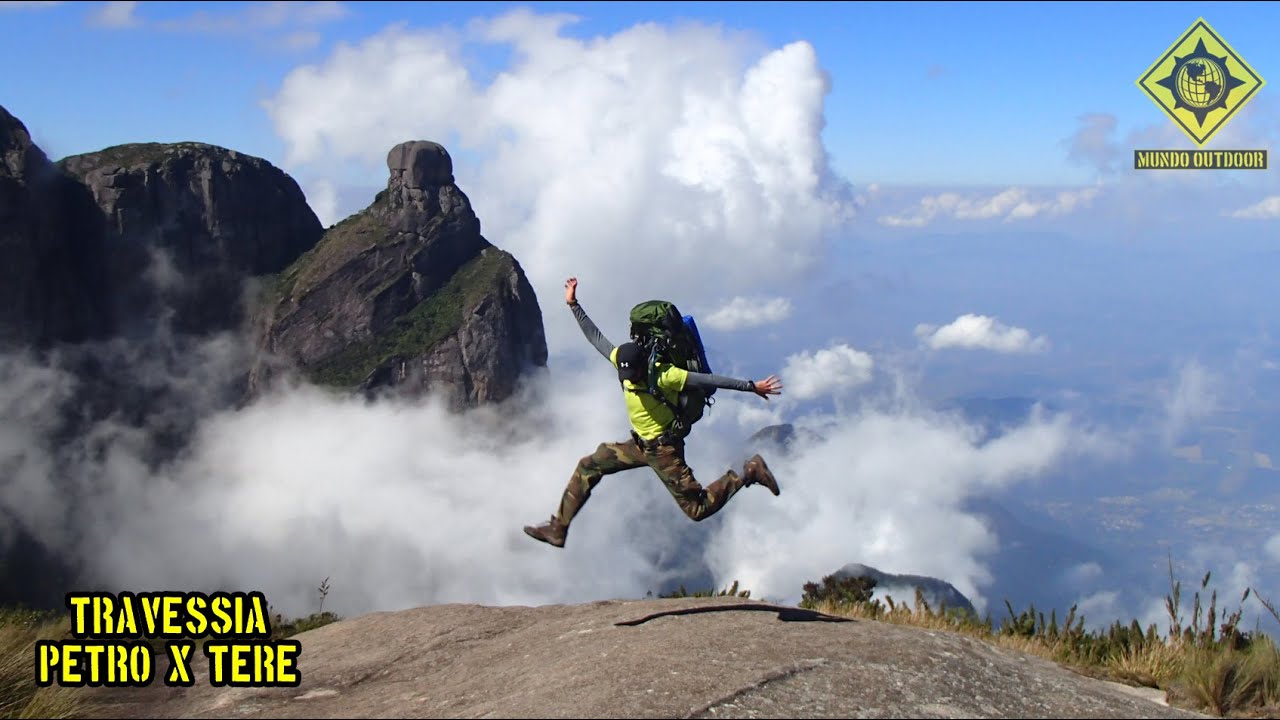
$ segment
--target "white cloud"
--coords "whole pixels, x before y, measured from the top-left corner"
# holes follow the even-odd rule
[[[1249,219],[1268,219],[1280,217],[1280,196],[1270,196],[1253,205],[1230,212],[1229,216],[1234,218]]]
[[[1096,592],[1080,598],[1076,601],[1077,617],[1083,618],[1087,630],[1103,630],[1125,614],[1125,609],[1121,602],[1120,591],[1107,590]]]
[[[1264,548],[1269,557],[1276,562],[1280,562],[1280,532],[1279,534],[1274,535],[1265,543]]]
[[[399,142],[417,139],[441,141],[454,157],[457,182],[472,200],[489,240],[518,257],[540,297],[554,299],[569,274],[580,278],[583,305],[611,339],[625,331],[626,312],[638,301],[662,296],[700,318],[747,286],[764,295],[821,263],[829,234],[853,214],[847,186],[832,177],[821,136],[827,80],[812,46],[802,41],[763,51],[718,28],[689,23],[671,27],[648,23],[584,41],[563,33],[571,17],[516,10],[458,33],[390,28],[356,44],[340,44],[325,61],[293,70],[265,106],[286,146],[286,164],[295,175],[334,176],[354,163],[364,165],[370,183],[384,183],[386,151]],[[486,84],[465,63],[475,43],[498,44],[512,49],[511,63]],[[552,351],[585,349],[569,314],[551,311],[545,320]]]
[[[779,297],[765,299],[736,296],[726,304],[709,314],[706,319],[706,324],[715,330],[728,331],[753,327],[780,322],[790,316],[792,309],[790,299]]]
[[[1176,444],[1179,435],[1192,427],[1198,422],[1207,418],[1217,409],[1220,379],[1197,360],[1191,360],[1184,363],[1179,369],[1173,387],[1164,392],[1164,406],[1165,416],[1164,441],[1166,445]]]
[[[141,23],[135,14],[138,2],[134,1],[112,1],[106,3],[89,15],[90,23],[99,27],[116,28],[123,28],[136,26]]]
[[[879,183],[872,183],[863,187],[861,191],[856,194],[854,198],[854,202],[859,209],[864,209],[878,198],[881,190]]]
[[[915,330],[916,335],[931,349],[984,349],[1004,353],[1031,353],[1042,352],[1048,348],[1048,340],[1045,336],[1033,337],[1031,333],[1023,328],[1005,325],[995,318],[983,315],[963,314],[951,323],[941,327],[925,324],[918,325]]]
[[[290,2],[276,1],[250,3],[239,12],[210,12],[199,10],[183,17],[160,19],[145,18],[137,14],[139,2],[133,1],[108,1],[90,14],[89,21],[96,26],[110,28],[145,27],[161,31],[246,36],[258,36],[271,37],[278,46],[293,50],[304,50],[317,46],[323,38],[314,28],[343,19],[351,13],[344,3],[328,0],[317,2]]]
[[[827,394],[836,395],[869,382],[872,377],[874,362],[869,354],[855,349],[846,344],[838,344],[815,352],[802,352],[788,357],[782,374],[786,394],[798,400],[812,399]]]
[[[607,371],[563,374],[547,380],[554,402],[517,398],[510,407],[489,407],[455,416],[437,402],[367,401],[300,386],[262,399],[242,409],[213,410],[209,390],[231,377],[224,338],[181,357],[171,377],[152,376],[149,386],[180,394],[182,410],[200,423],[189,453],[157,467],[148,464],[142,432],[105,419],[80,440],[50,443],[60,407],[77,385],[68,374],[12,357],[0,357],[0,461],[7,479],[0,487],[0,550],[16,527],[26,528],[75,566],[92,569],[85,582],[120,589],[165,587],[261,589],[276,608],[290,616],[316,611],[316,585],[327,576],[333,589],[324,607],[344,615],[454,601],[500,604],[582,601],[601,596],[641,596],[662,581],[651,554],[676,554],[679,523],[689,523],[648,468],[607,478],[573,526],[568,548],[556,551],[523,535],[522,525],[544,521],[556,507],[577,461],[603,443],[627,438],[626,409]],[[714,479],[710,443],[699,443],[689,460],[707,483]],[[127,368],[140,371],[150,360],[127,358]],[[636,521],[657,533],[635,533]]]
[[[853,561],[889,572],[928,575],[948,581],[972,601],[981,614],[986,604],[982,589],[993,579],[984,559],[995,551],[999,541],[981,519],[962,510],[966,498],[1036,477],[1073,452],[1086,451],[1093,443],[1063,416],[1032,415],[1025,424],[991,440],[959,419],[894,408],[871,408],[806,424],[825,437],[799,441],[794,455],[767,458],[783,492],[779,497],[751,494],[735,502],[706,553],[720,586],[737,579],[757,597],[790,602],[798,601],[804,583],[818,579]]]
[[[330,180],[318,180],[309,183],[305,191],[307,202],[323,226],[328,227],[343,219],[339,216],[338,207],[338,194],[335,186]]]
[[[309,2],[291,2],[276,0],[271,2],[250,3],[241,13],[210,13],[203,11],[196,11],[185,17],[167,20],[154,21],[154,26],[163,30],[209,33],[241,33],[259,30],[270,30],[300,27],[311,27],[341,20],[350,14],[344,3],[331,1]]]
[[[297,2],[282,0],[275,0],[271,2],[260,3],[250,7],[246,14],[251,23],[264,27],[284,27],[294,25],[310,26],[339,21],[351,15],[349,9],[343,2],[332,0],[322,0],[307,2]]]
[[[784,423],[783,406],[779,403],[744,403],[740,402],[733,405],[736,412],[735,418],[740,429],[753,433],[765,427]],[[785,388],[783,392],[788,392]]]
[[[955,191],[922,198],[916,207],[902,214],[881,216],[878,220],[881,224],[893,227],[924,227],[941,216],[962,220],[986,220],[1002,218],[1005,222],[1032,218],[1043,215],[1054,216],[1069,214],[1082,207],[1087,207],[1098,194],[1100,187],[1095,186],[1071,190],[1062,190],[1047,197],[1036,198],[1023,188],[1013,187],[990,196],[963,196]]]
[[[281,40],[282,46],[290,50],[306,50],[319,46],[323,40],[323,36],[319,32],[313,31],[297,31],[284,36]]]
[[[510,403],[453,416],[438,403],[345,398],[305,387],[285,390],[238,409],[211,410],[212,388],[231,377],[236,351],[219,339],[189,354],[151,353],[147,357],[176,357],[173,377],[150,376],[151,385],[175,392],[200,423],[189,451],[158,467],[147,464],[138,432],[109,420],[98,423],[82,441],[50,444],[59,409],[75,385],[61,372],[6,358],[0,364],[0,460],[10,478],[0,489],[0,511],[92,575],[84,581],[119,589],[155,587],[259,589],[286,616],[315,611],[317,583],[329,576],[332,589],[324,607],[344,615],[449,602],[532,604],[641,596],[673,578],[666,566],[707,562],[720,587],[737,578],[757,597],[796,600],[803,584],[856,560],[890,571],[933,575],[953,583],[980,607],[990,574],[983,561],[998,543],[981,520],[960,510],[966,497],[1034,478],[1071,452],[1091,446],[1064,418],[1033,413],[1024,425],[992,439],[954,416],[895,407],[800,421],[827,439],[799,432],[795,456],[768,458],[784,494],[747,487],[711,522],[693,525],[677,508],[652,472],[645,467],[604,478],[572,526],[567,547],[558,551],[525,537],[520,526],[545,520],[555,508],[577,461],[603,443],[627,438],[626,413],[610,368],[601,361],[580,371],[551,371]],[[782,421],[782,407],[745,393],[723,393],[712,414],[697,427],[689,448],[689,463],[704,486],[741,460],[741,430]],[[812,363],[819,372],[839,364]]]
[[[1067,577],[1070,582],[1075,585],[1081,586],[1097,580],[1101,578],[1103,573],[1102,567],[1097,562],[1085,562],[1077,565],[1068,570]]]
[[[1121,167],[1123,156],[1122,148],[1113,138],[1117,124],[1116,116],[1104,113],[1088,113],[1079,118],[1080,127],[1067,142],[1069,159],[1089,166],[1097,170],[1100,175],[1107,176],[1113,175]]]

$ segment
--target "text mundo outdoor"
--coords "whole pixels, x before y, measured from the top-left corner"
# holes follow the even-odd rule
[[[1251,169],[1266,170],[1268,162],[1267,151],[1263,150],[1135,150],[1134,161],[1134,169]]]

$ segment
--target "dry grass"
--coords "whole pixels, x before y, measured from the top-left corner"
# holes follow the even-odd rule
[[[1238,629],[1244,603],[1253,595],[1280,623],[1280,613],[1266,600],[1248,589],[1241,598],[1240,607],[1230,614],[1219,608],[1217,592],[1209,590],[1210,574],[1204,576],[1192,600],[1189,619],[1183,616],[1181,583],[1174,580],[1170,561],[1171,590],[1165,601],[1170,623],[1165,634],[1153,624],[1143,630],[1136,620],[1127,625],[1117,622],[1105,630],[1086,630],[1074,606],[1060,624],[1055,611],[1047,617],[1033,607],[1019,614],[1007,603],[1008,617],[997,629],[989,616],[981,620],[971,614],[931,608],[917,589],[914,606],[871,598],[875,583],[868,578],[824,578],[822,583],[807,583],[801,606],[830,614],[961,633],[1003,647],[1053,660],[1086,675],[1164,690],[1170,704],[1226,717],[1280,717],[1280,651],[1272,639],[1261,632],[1249,633]]]
[[[84,716],[87,706],[82,695],[75,690],[57,687],[38,687],[35,681],[35,643],[42,639],[68,637],[71,625],[67,619],[52,620],[42,614],[19,611],[0,612],[0,718],[71,718]]]
[[[1184,671],[1184,654],[1175,647],[1162,643],[1138,647],[1131,647],[1122,649],[1113,654],[1108,660],[1105,667],[1111,677],[1132,684],[1155,688],[1166,687],[1170,681],[1179,676]]]

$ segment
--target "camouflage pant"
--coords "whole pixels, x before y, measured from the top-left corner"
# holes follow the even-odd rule
[[[683,444],[663,445],[647,449],[643,448],[633,438],[621,443],[602,443],[593,454],[581,458],[564,492],[556,517],[567,527],[590,497],[592,491],[604,476],[631,469],[647,466],[652,468],[684,513],[695,521],[700,521],[718,512],[733,495],[745,485],[743,478],[731,469],[705,489],[697,482],[691,469],[685,462]]]

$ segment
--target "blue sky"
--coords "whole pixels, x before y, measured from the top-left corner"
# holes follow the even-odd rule
[[[1177,4],[1158,7],[1143,3],[787,3],[542,3],[527,5],[542,13],[569,12],[581,19],[564,32],[581,37],[613,33],[641,22],[674,23],[685,19],[717,24],[755,35],[767,48],[802,39],[813,44],[833,83],[826,107],[825,139],[835,168],[855,183],[934,184],[1057,184],[1089,182],[1092,171],[1069,162],[1062,143],[1076,131],[1079,115],[1095,111],[1117,116],[1119,133],[1168,121],[1133,84],[1138,75],[1201,14],[1266,78],[1280,63],[1280,54],[1268,33],[1280,15],[1275,6],[1241,3]],[[105,28],[93,19],[108,3],[12,4],[0,11],[7,35],[0,61],[27,71],[5,77],[0,97],[57,156],[128,141],[202,139],[278,160],[283,148],[259,105],[295,66],[323,59],[336,44],[355,42],[397,22],[417,27],[462,26],[473,17],[496,16],[518,3],[359,3],[308,22],[297,9],[276,21],[250,19],[251,3],[144,3],[133,10],[134,25]],[[473,59],[492,67],[506,59],[500,48],[478,49]]]

